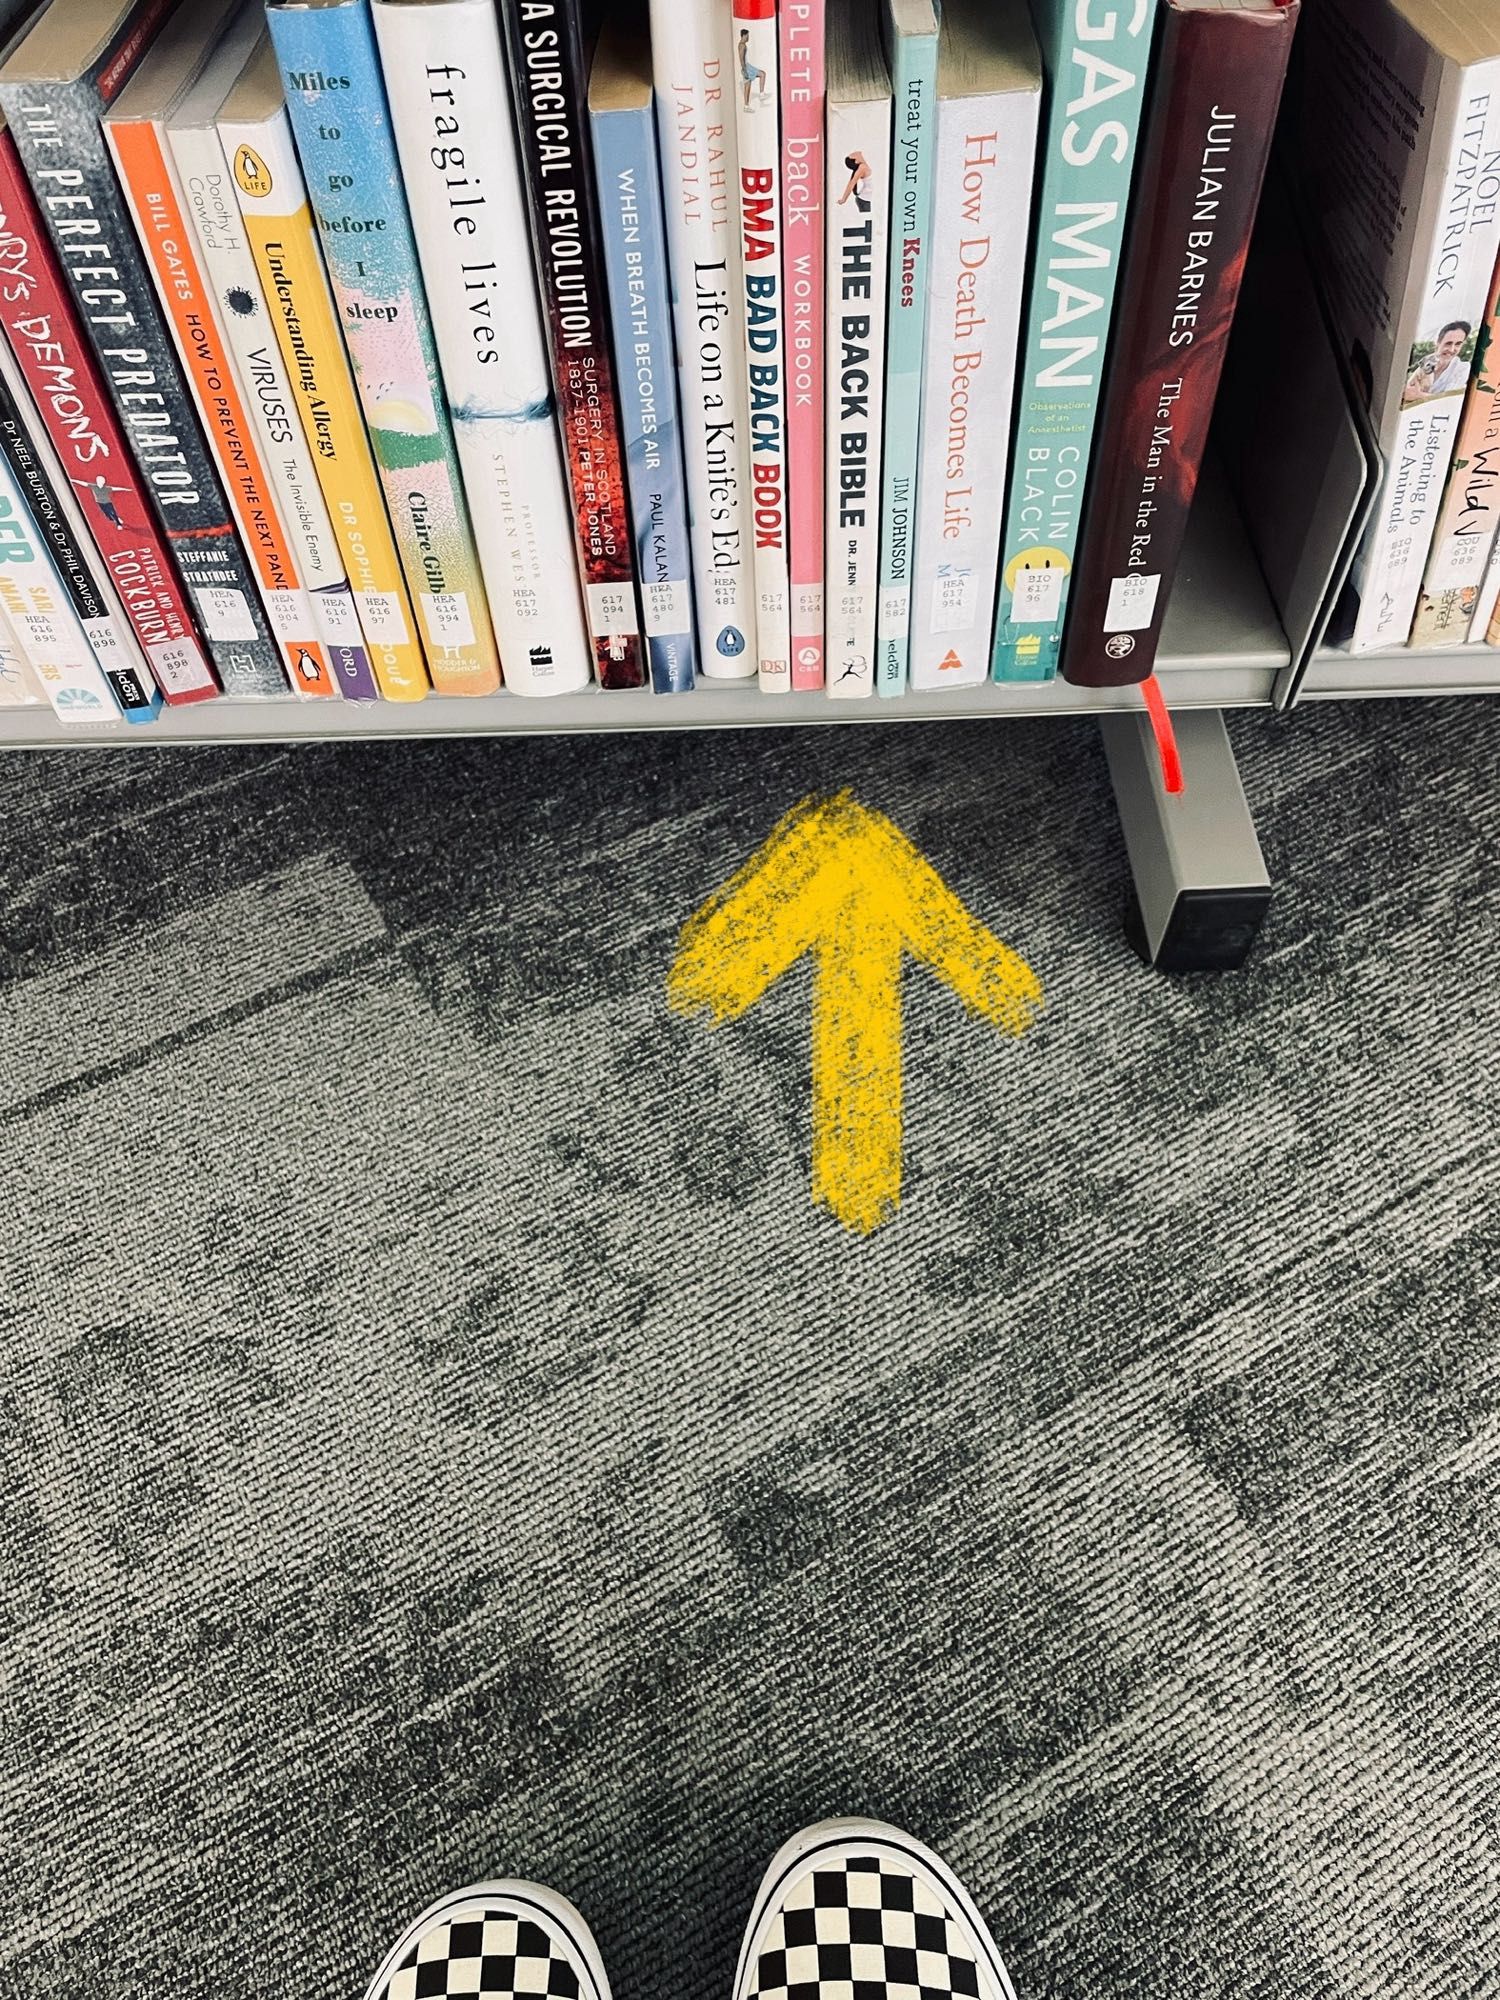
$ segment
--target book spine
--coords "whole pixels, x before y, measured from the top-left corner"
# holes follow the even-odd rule
[[[1427,180],[1444,188],[1443,206],[1423,275],[1423,299],[1377,507],[1351,574],[1358,605],[1350,646],[1355,654],[1404,645],[1409,638],[1462,414],[1469,374],[1461,359],[1483,317],[1500,240],[1500,207],[1492,196],[1488,163],[1500,150],[1500,60],[1490,60],[1462,71],[1456,94],[1437,113]],[[1461,328],[1465,338],[1457,366],[1438,364],[1444,337]]]
[[[609,335],[607,292],[586,106],[586,71],[578,13],[566,0],[498,0],[510,68],[534,249],[548,334],[549,355],[574,514],[574,532],[599,683],[610,690],[641,687],[647,684],[627,500],[618,400]]]
[[[1500,372],[1496,341],[1500,326],[1500,267],[1497,263],[1483,320],[1477,330],[1473,360],[1452,463],[1409,641],[1413,648],[1442,649],[1466,643],[1475,624],[1483,631],[1478,615],[1500,524]]]
[[[118,725],[122,713],[70,602],[47,547],[30,514],[23,491],[15,482],[8,456],[0,452],[0,611],[9,623],[19,649],[61,723],[71,726]]]
[[[665,259],[664,229],[651,109],[646,107],[592,113],[594,153],[613,327],[617,379],[620,385],[626,461],[652,685],[658,694],[690,691],[696,676],[688,536]]]
[[[825,249],[823,229],[825,88],[825,0],[780,0],[780,76],[782,115],[783,248],[787,355],[787,456],[791,663],[791,685],[795,691],[818,690],[824,686],[824,385]]]
[[[159,128],[150,120],[108,121],[104,129],[189,389],[217,461],[221,483],[244,548],[254,568],[261,598],[292,691],[307,697],[330,696],[338,692],[314,629],[311,612],[273,496],[195,252],[194,233],[184,213],[178,185]]]
[[[329,667],[329,691],[356,700],[378,700],[379,691],[292,389],[269,322],[266,300],[245,231],[217,129],[201,125],[169,130],[168,139],[216,321],[255,434],[307,603],[310,623]]]
[[[1169,3],[1163,17],[1112,357],[1063,650],[1063,675],[1075,685],[1108,686],[1141,682],[1151,675],[1198,479],[1281,94],[1297,11],[1296,0],[1272,9],[1183,10]]]
[[[928,270],[935,143],[937,38],[935,34],[897,35],[887,36],[894,102],[891,239],[888,275],[885,419],[881,479],[881,586],[877,615],[876,690],[884,697],[900,696],[907,685],[920,428],[929,289]]]
[[[1489,643],[1490,626],[1500,602],[1500,536],[1496,537],[1479,591],[1475,608],[1469,627],[1467,642],[1472,645]]]
[[[44,698],[34,673],[22,653],[14,632],[4,612],[0,610],[0,706],[11,708],[41,704]]]
[[[831,699],[867,696],[874,690],[879,582],[880,477],[891,182],[891,100],[888,93],[877,99],[827,105],[827,353],[826,690]]]
[[[739,211],[743,276],[742,320],[747,369],[758,680],[764,693],[790,692],[790,626],[786,459],[785,337],[782,274],[777,0],[732,0],[739,178]]]
[[[483,695],[500,687],[500,668],[427,313],[367,0],[347,1],[315,9],[272,4],[268,20],[344,337],[411,595],[421,617],[433,687],[441,694]]]
[[[170,705],[214,698],[219,691],[174,566],[156,526],[147,494],[68,296],[10,134],[0,132],[0,322],[63,469],[64,478],[87,511],[90,532],[155,679]]]
[[[1015,439],[1001,549],[993,670],[995,680],[1046,681],[1056,676],[1111,319],[1155,9],[1144,5],[1092,17],[1052,0],[1039,22],[1048,87],[1040,153],[1044,162],[1029,277],[1024,360],[1018,382]],[[1073,92],[1069,79],[1096,79]]]
[[[981,685],[988,679],[1030,209],[1030,181],[1036,152],[1038,92],[1017,90],[1000,95],[940,99],[929,281],[929,322],[919,462],[910,653],[910,683],[916,690]]]
[[[47,439],[12,353],[0,342],[0,450],[9,462],[12,480],[26,502],[35,534],[47,546],[56,576],[122,714],[134,724],[153,722],[163,701],[146,669],[115,594],[110,588],[62,470]]]
[[[429,685],[411,606],[359,408],[285,110],[278,110],[272,118],[248,124],[220,121],[220,134],[278,345],[304,421],[317,475],[351,584],[367,651],[382,697],[395,702],[424,699]]]
[[[224,691],[243,699],[274,698],[287,692],[277,654],[154,296],[152,282],[113,172],[100,126],[100,94],[90,83],[19,82],[0,88],[12,132],[87,337],[194,604]]]
[[[738,233],[738,163],[731,26],[727,10],[712,0],[652,0],[651,26],[658,132],[675,319],[700,668],[707,678],[748,678],[756,673],[754,585],[749,543],[750,530],[747,386],[741,326],[742,275]]]
[[[591,679],[591,649],[582,614],[571,507],[560,451],[503,48],[492,0],[446,0],[442,5],[375,4],[374,18],[394,128],[455,439],[507,687],[517,694],[538,695],[579,690]]]

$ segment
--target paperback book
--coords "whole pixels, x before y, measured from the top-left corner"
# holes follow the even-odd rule
[[[439,374],[367,0],[322,0],[308,6],[276,3],[266,14],[342,330],[412,602],[417,607],[433,689],[441,694],[484,695],[500,687],[500,667]]]
[[[823,224],[826,45],[825,0],[780,0],[780,79],[782,130],[783,266],[786,332],[787,496],[792,688],[797,691],[816,690],[824,686],[824,387],[825,249]]]
[[[742,267],[739,250],[738,165],[731,19],[719,0],[651,0],[651,43],[675,328],[700,670],[710,678],[747,678],[756,674],[754,591],[750,544],[747,384],[741,326]]]
[[[583,619],[570,498],[561,456],[505,60],[493,0],[376,0],[374,20],[442,376],[507,688],[516,694],[537,695],[577,691],[592,679],[592,649]]]
[[[740,238],[743,274],[742,323],[746,357],[758,671],[760,689],[771,694],[791,691],[784,304],[782,282],[782,219],[778,68],[777,0],[733,0]]]
[[[43,698],[40,687],[31,669],[23,657],[8,619],[0,611],[0,706],[11,708],[41,705]]]
[[[828,19],[826,106],[827,187],[825,191],[827,296],[825,689],[830,698],[868,697],[874,690],[880,565],[880,480],[891,182],[892,95],[878,19],[883,0],[835,0]]]
[[[1159,0],[1162,10],[1139,173],[1094,471],[1089,490],[1063,657],[1063,675],[1076,685],[1103,686],[1140,682],[1151,676],[1197,484],[1297,20],[1298,0],[1255,0],[1226,9],[1215,0]]]
[[[348,363],[287,116],[279,71],[268,36],[264,32],[220,110],[218,130],[278,347],[301,414],[320,488],[352,588],[364,642],[380,694],[389,701],[421,700],[429,690],[424,656]]]
[[[621,11],[601,31],[592,68],[589,102],[638,574],[653,688],[659,693],[687,692],[694,686],[696,665],[689,543],[675,378],[664,220],[657,161],[650,60],[643,15]]]
[[[195,83],[182,96],[168,118],[167,131],[177,178],[218,324],[250,418],[309,607],[312,626],[331,671],[331,685],[347,699],[373,701],[380,695],[294,393],[276,339],[216,122],[224,102],[265,28],[262,13],[254,5],[246,7]]]
[[[511,74],[533,242],[548,332],[550,359],[574,510],[574,531],[599,682],[608,689],[627,689],[646,685],[616,381],[610,340],[608,298],[587,109],[587,75],[579,10],[567,0],[498,0]]]
[[[56,259],[193,601],[223,688],[238,698],[277,697],[287,692],[276,649],[174,352],[99,124],[168,11],[162,0],[101,0],[87,9],[55,4],[45,9],[0,69],[0,101],[57,255]]]
[[[1040,65],[1025,0],[944,0],[939,43],[934,197],[927,279],[929,304],[920,440],[910,650],[910,685],[920,690],[981,685],[989,678],[994,608],[1041,89]]]
[[[1057,672],[1107,349],[1155,9],[1144,1],[1095,14],[1069,0],[1038,0],[1034,13],[1048,93],[1040,144],[1041,182],[1028,282],[1023,358],[1018,380],[1015,438],[1001,547],[993,670],[996,680],[1046,681]]]
[[[916,492],[929,290],[929,235],[931,222],[939,18],[933,0],[886,0],[885,35],[894,103],[890,251],[888,267],[885,427],[881,473],[880,590],[877,619],[877,692],[897,697],[907,686],[916,514]]]
[[[1487,304],[1477,333],[1468,386],[1448,480],[1410,638],[1413,648],[1442,649],[1466,643],[1476,625],[1481,638],[1493,605],[1477,618],[1500,523],[1500,349],[1500,265],[1498,261]]]
[[[76,496],[92,538],[164,699],[174,706],[213,698],[219,691],[164,535],[158,526],[145,486],[56,265],[56,261],[9,134],[0,131],[0,323],[61,467],[60,483]]]

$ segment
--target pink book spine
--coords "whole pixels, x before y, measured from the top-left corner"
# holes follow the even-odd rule
[[[821,690],[824,684],[824,288],[823,161],[825,0],[781,0],[780,45],[784,211],[783,255],[787,340],[790,631],[792,691]]]

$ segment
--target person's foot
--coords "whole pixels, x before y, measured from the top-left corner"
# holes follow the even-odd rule
[[[896,1829],[873,1821],[827,1821],[796,1836],[776,1854],[758,1892],[740,1955],[733,2000],[1016,2000],[1002,1958],[971,1899],[947,1866],[922,1844]]]
[[[597,1946],[578,1910],[554,1891],[519,1880],[480,1884],[442,1898],[411,1923],[391,1947],[367,1989],[366,2000],[440,2000],[473,1995],[524,1996],[524,2000],[610,2000],[609,1984]]]

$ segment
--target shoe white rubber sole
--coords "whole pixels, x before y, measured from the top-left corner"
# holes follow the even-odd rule
[[[580,1969],[580,2000],[611,2000],[610,1987],[600,1951],[584,1918],[571,1902],[553,1890],[528,1881],[509,1879],[479,1883],[448,1894],[436,1901],[411,1922],[391,1946],[366,1989],[365,2000],[381,2000],[390,1981],[422,1934],[438,1923],[453,1923],[469,1911],[478,1917],[484,1909],[501,1905],[520,1916],[530,1916],[559,1934]]]

